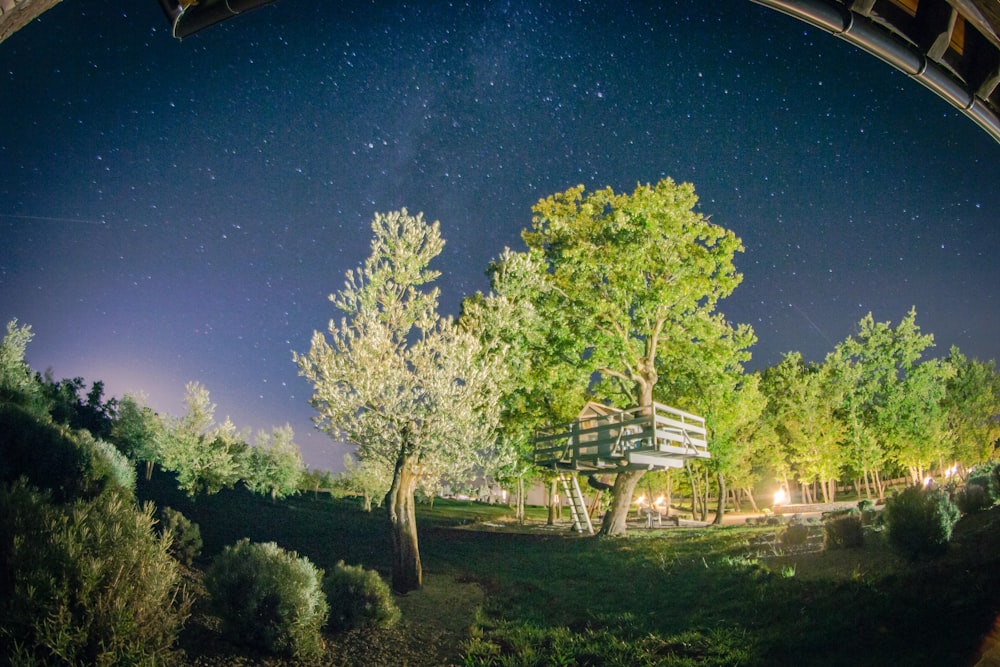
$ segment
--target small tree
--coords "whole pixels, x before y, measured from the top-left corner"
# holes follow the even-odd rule
[[[200,383],[191,382],[186,385],[185,401],[187,408],[185,416],[169,423],[163,434],[163,441],[160,448],[164,468],[177,472],[178,486],[192,496],[199,492],[215,493],[224,488],[232,487],[244,474],[244,454],[247,448],[244,435],[237,432],[236,428],[228,418],[221,424],[214,424],[215,405],[211,403],[208,390]]]
[[[162,461],[162,447],[164,443],[164,424],[157,414],[147,404],[144,396],[125,395],[119,403],[117,415],[111,429],[111,440],[130,459],[146,462],[146,479],[150,480],[154,463]]]
[[[272,501],[296,493],[304,470],[300,449],[294,442],[294,432],[289,424],[282,427],[276,427],[269,433],[262,431],[258,433],[255,446],[248,451],[245,480],[250,488],[257,493],[269,493]]]
[[[331,320],[328,327],[329,338],[315,331],[309,353],[293,355],[302,375],[315,385],[311,402],[318,412],[317,424],[335,438],[357,443],[359,459],[376,463],[393,476],[386,498],[387,515],[392,533],[392,586],[400,594],[421,587],[422,579],[413,496],[421,475],[438,476],[470,470],[493,443],[497,414],[496,382],[500,369],[484,352],[478,337],[437,313],[438,289],[425,289],[439,274],[428,266],[444,247],[438,223],[426,224],[421,215],[412,217],[405,211],[375,215],[370,256],[361,268],[348,272],[345,287],[329,298],[344,315],[340,323]]]

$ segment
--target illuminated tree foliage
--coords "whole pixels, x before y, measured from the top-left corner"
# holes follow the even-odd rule
[[[371,254],[360,269],[349,271],[344,288],[329,297],[344,318],[329,323],[327,336],[315,331],[309,353],[293,355],[302,375],[315,385],[311,402],[318,412],[317,424],[334,437],[356,443],[359,460],[377,464],[393,474],[386,501],[393,551],[392,583],[398,593],[420,588],[422,580],[413,495],[422,477],[436,478],[468,474],[492,445],[498,416],[498,390],[502,368],[487,355],[478,336],[438,313],[438,289],[427,286],[440,275],[428,266],[444,247],[438,223],[426,224],[421,215],[412,217],[405,210],[374,216]]]
[[[598,374],[617,392],[634,405],[652,405],[662,373],[671,386],[680,385],[685,377],[703,372],[702,366],[725,368],[718,360],[737,358],[754,339],[748,327],[733,328],[716,309],[719,300],[729,295],[742,280],[733,263],[735,253],[742,250],[740,239],[694,210],[697,200],[693,186],[665,179],[654,185],[640,185],[630,194],[616,194],[610,187],[585,194],[582,185],[551,196],[535,204],[533,226],[522,234],[531,258],[544,269],[547,289],[541,291],[535,305],[555,325],[549,330],[547,344],[558,350],[563,363]],[[600,532],[605,535],[623,534],[632,494],[643,470],[627,470],[616,475],[610,511],[606,515]]]

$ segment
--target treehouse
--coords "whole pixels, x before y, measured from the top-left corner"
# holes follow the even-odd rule
[[[687,459],[710,459],[707,447],[705,420],[699,416],[657,403],[652,405],[622,410],[590,401],[575,421],[539,430],[534,439],[534,464],[559,470],[559,478],[567,497],[576,531],[594,533],[591,519],[592,507],[588,512],[575,472],[590,473],[592,481],[594,475],[629,470],[646,470],[682,467]]]

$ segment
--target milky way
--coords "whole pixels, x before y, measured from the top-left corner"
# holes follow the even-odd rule
[[[788,350],[818,361],[871,310],[877,320],[897,322],[915,305],[922,331],[935,333],[938,356],[956,344],[968,355],[990,360],[1000,353],[1000,228],[998,224],[1000,145],[925,88],[850,45],[748,1],[707,0],[651,9],[644,3],[557,2],[429,3],[279,1],[179,42],[173,39],[155,0],[64,2],[0,45],[0,317],[31,324],[36,335],[28,362],[59,377],[103,379],[113,395],[144,390],[158,409],[178,414],[185,381],[200,380],[236,425],[256,428],[291,422],[310,465],[339,469],[344,449],[310,428],[309,388],[291,363],[291,350],[306,351],[311,333],[336,315],[326,298],[367,254],[372,213],[405,207],[440,222],[447,244],[440,261],[443,310],[454,314],[463,295],[487,288],[483,270],[506,246],[521,247],[519,236],[537,199],[578,184],[626,191],[665,176],[695,184],[702,212],[741,235],[747,250],[737,259],[745,281],[720,307],[731,321],[752,323],[759,338],[751,368],[773,364]]]

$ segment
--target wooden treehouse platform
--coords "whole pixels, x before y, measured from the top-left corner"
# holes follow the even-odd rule
[[[535,465],[569,471],[598,472],[615,472],[628,469],[680,468],[689,459],[710,458],[707,446],[705,422],[704,418],[658,403],[648,406],[622,410],[592,402],[587,405],[575,421],[538,431],[534,439],[534,461]]]

